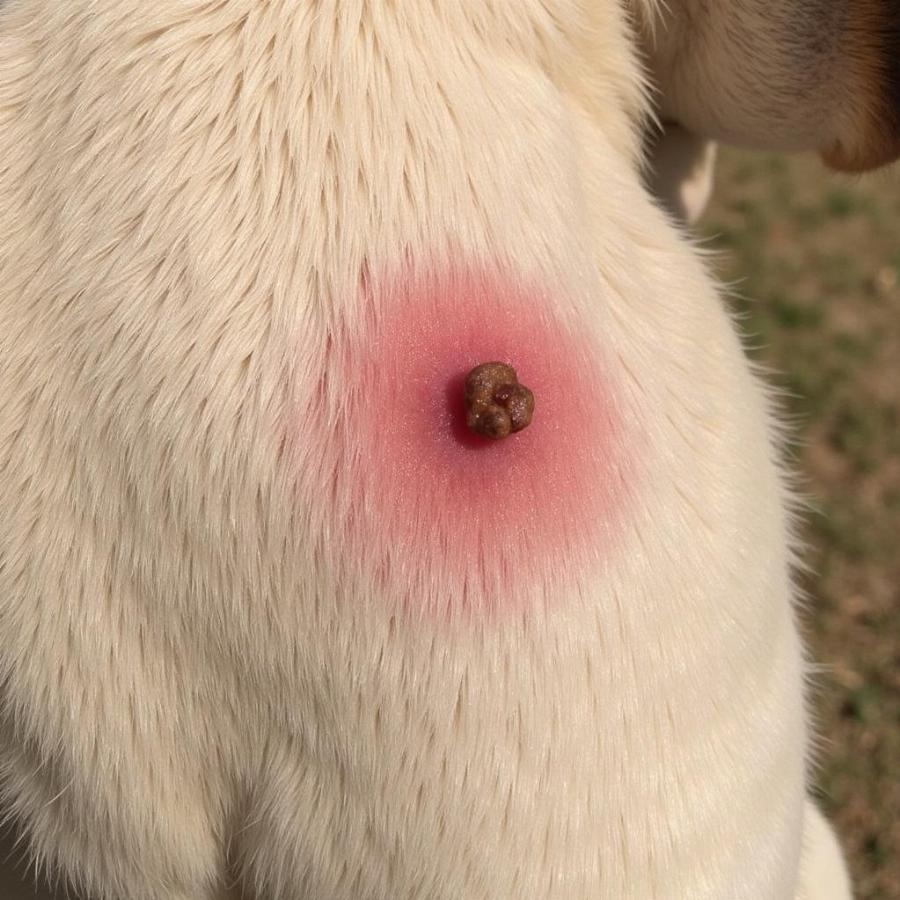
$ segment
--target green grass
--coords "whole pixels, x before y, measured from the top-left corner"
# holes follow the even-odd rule
[[[812,600],[802,620],[815,661],[826,667],[815,703],[824,742],[817,779],[817,796],[838,830],[850,861],[858,900],[897,900],[900,896],[900,439],[900,170],[854,179],[830,174],[814,159],[726,151],[721,157],[714,200],[699,229],[718,254],[718,270],[724,282],[735,285],[734,309],[739,313],[752,356],[776,371],[773,382],[784,391],[784,410],[797,424],[793,463],[817,511],[806,519],[807,559],[815,571],[801,583]]]

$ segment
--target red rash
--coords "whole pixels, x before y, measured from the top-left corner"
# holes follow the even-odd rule
[[[618,421],[596,336],[568,332],[556,317],[561,299],[499,277],[457,273],[427,278],[406,278],[367,288],[367,327],[358,352],[365,362],[348,376],[361,411],[357,423],[361,466],[353,503],[363,567],[371,566],[382,590],[408,604],[430,610],[508,609],[518,607],[536,592],[565,594],[564,580],[603,553],[609,522],[620,496]],[[475,365],[494,361],[508,363],[534,395],[533,420],[524,430],[495,441],[467,428],[463,379]]]

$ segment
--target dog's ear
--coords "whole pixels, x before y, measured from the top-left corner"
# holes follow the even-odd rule
[[[833,169],[862,172],[900,157],[900,0],[665,0],[632,0],[651,75],[660,96],[660,114],[699,135],[748,146],[784,150],[816,150]]]

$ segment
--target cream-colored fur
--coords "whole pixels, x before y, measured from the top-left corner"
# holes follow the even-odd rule
[[[778,430],[763,386],[751,371],[712,277],[641,182],[640,133],[649,109],[626,11],[612,0],[430,0],[5,0],[0,10],[0,767],[4,799],[39,870],[98,900],[214,900],[243,887],[247,900],[478,900],[482,898],[832,900],[818,872],[843,871],[836,845],[805,796],[811,747],[791,576],[791,497],[778,464]],[[351,466],[315,447],[287,453],[282,440],[298,401],[346,372],[329,368],[386,301],[377,291],[363,308],[360,275],[409,261],[436,266],[490,260],[544,285],[607,364],[629,446],[629,501],[605,552],[573,574],[565,557],[535,564],[534,589],[546,598],[503,620],[473,612],[444,620],[405,616],[361,560],[334,554],[333,516],[354,500],[323,489],[318,466]],[[323,421],[352,423],[366,401],[335,386],[317,398]],[[408,584],[426,585],[438,559],[406,558]]]

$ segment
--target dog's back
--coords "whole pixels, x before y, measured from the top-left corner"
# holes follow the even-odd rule
[[[789,499],[776,466],[772,417],[714,287],[690,246],[647,194],[640,177],[639,131],[647,111],[632,32],[619,4],[436,3],[9,0],[0,10],[0,670],[3,688],[0,763],[6,800],[39,860],[99,899],[212,900],[239,883],[250,898],[789,898],[801,895],[807,735],[801,654],[791,601]],[[460,379],[479,362],[509,362],[535,396],[534,422],[521,433],[493,442],[465,430]],[[807,858],[833,845],[818,819],[807,830]]]

